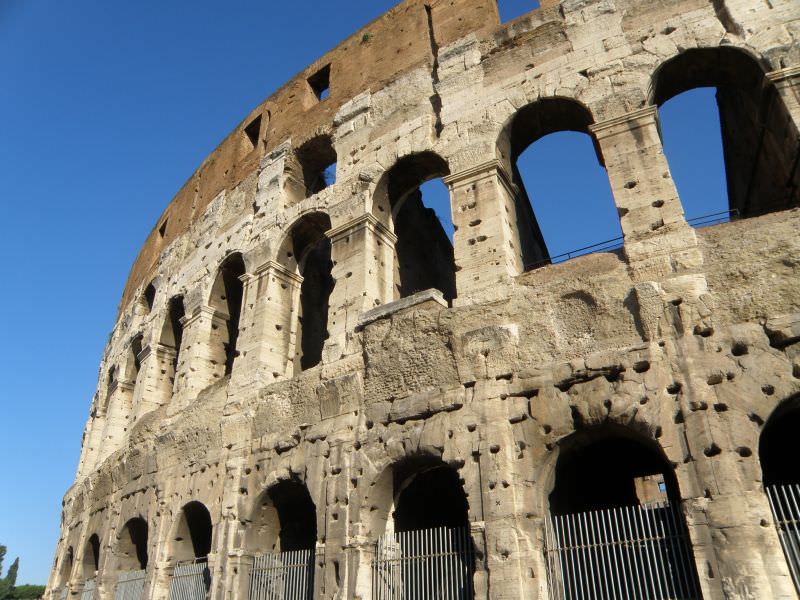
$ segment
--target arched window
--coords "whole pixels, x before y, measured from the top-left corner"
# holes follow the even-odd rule
[[[516,189],[515,212],[510,218],[518,239],[521,262],[529,269],[591,252],[614,250],[622,245],[622,232],[609,181],[589,128],[593,121],[590,113],[581,103],[565,98],[546,98],[528,105],[517,111],[505,126],[498,140],[498,156],[510,174]]]
[[[145,289],[141,299],[141,303],[146,312],[149,313],[152,309],[154,304],[156,292],[155,284],[151,281]]]
[[[92,534],[89,538],[84,549],[82,564],[83,566],[83,575],[85,581],[94,578],[99,568],[100,554],[100,542],[98,534]]]
[[[591,598],[624,597],[627,589],[644,590],[643,597],[699,598],[699,586],[688,532],[678,505],[680,496],[673,470],[656,443],[621,427],[609,425],[575,433],[562,441],[555,469],[555,485],[549,498],[550,516],[547,526],[546,551],[550,583],[556,596],[567,598]],[[575,577],[580,569],[583,576]]]
[[[404,460],[387,471],[377,485],[386,488],[376,490],[378,497],[391,495],[392,501],[385,527],[386,533],[379,538],[373,568],[373,592],[375,598],[399,597],[437,598],[441,597],[474,598],[473,577],[475,568],[473,545],[469,529],[468,502],[457,471],[436,458],[419,456]],[[398,569],[397,558],[401,556],[403,559]],[[427,573],[421,582],[420,573]]]
[[[160,339],[161,345],[174,351],[174,357],[172,361],[172,371],[168,376],[174,380],[176,370],[179,358],[183,334],[183,319],[185,316],[185,310],[182,296],[176,296],[170,299],[168,306],[168,314],[163,324]]]
[[[138,333],[131,341],[129,348],[129,353],[126,368],[126,380],[135,384],[141,367],[140,357],[143,346],[143,335]]]
[[[303,216],[291,229],[279,252],[279,262],[290,271],[302,277],[300,288],[299,305],[293,325],[295,329],[294,368],[295,374],[321,363],[324,344],[328,336],[328,322],[329,300],[334,284],[331,274],[331,243],[325,234],[331,227],[330,219],[325,213],[315,212]]]
[[[128,520],[120,534],[117,543],[116,555],[119,570],[124,571],[133,571],[146,569],[148,562],[148,526],[146,521],[141,516]]]
[[[796,589],[800,592],[800,530],[797,525],[800,521],[800,465],[797,459],[797,433],[800,429],[800,394],[783,402],[772,414],[763,428],[759,441],[759,452],[764,486],[768,496],[774,519],[785,555],[790,566]]]
[[[201,502],[193,501],[188,503],[182,508],[174,537],[173,554],[176,560],[183,561],[205,558],[211,551],[213,527],[209,511]]]
[[[800,200],[795,163],[797,130],[775,87],[766,79],[763,67],[746,52],[731,47],[688,49],[663,64],[654,75],[653,103],[659,107],[665,152],[690,224],[700,225],[727,220],[727,210],[735,217],[746,218],[796,206]]]
[[[238,354],[237,349],[237,344],[243,296],[243,283],[241,278],[245,273],[245,266],[241,253],[235,253],[228,256],[221,265],[212,288],[209,305],[217,311],[225,321],[225,327],[217,331],[212,343],[215,347],[214,355],[219,357],[225,366],[225,375],[231,374],[235,358]]]
[[[395,299],[406,297],[420,291],[433,288],[438,289],[448,302],[456,297],[455,264],[451,239],[452,229],[448,196],[444,195],[425,183],[447,176],[450,172],[446,161],[434,153],[424,152],[401,158],[383,177],[377,187],[372,209],[373,215],[397,237],[395,245],[393,278]],[[447,218],[440,220],[432,205],[440,206],[439,213]]]
[[[254,553],[254,563],[250,578],[251,598],[312,598],[314,590],[317,532],[316,508],[306,486],[296,479],[285,479],[271,486],[260,498],[253,512],[246,536],[246,543],[249,550]]]

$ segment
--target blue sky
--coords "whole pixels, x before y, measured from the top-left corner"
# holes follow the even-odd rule
[[[212,149],[264,98],[314,59],[396,3],[392,0],[299,1],[284,3],[250,0],[223,2],[196,0],[113,2],[106,0],[0,0],[0,207],[5,230],[0,240],[0,312],[0,371],[2,410],[0,441],[3,481],[0,487],[0,543],[8,545],[10,558],[21,556],[19,582],[45,583],[58,535],[61,499],[74,478],[83,428],[96,382],[100,356],[114,323],[121,290],[140,245],[171,197]],[[553,254],[618,236],[607,180],[585,135],[561,133],[539,141],[520,159],[525,182]],[[713,213],[725,197],[718,124],[711,93],[700,91],[672,101],[663,111],[664,137],[673,170],[684,198],[703,203],[695,214]],[[523,13],[535,4],[529,0],[500,0],[505,19]],[[441,212],[441,196],[430,194]],[[574,170],[577,157],[582,165],[579,177]]]

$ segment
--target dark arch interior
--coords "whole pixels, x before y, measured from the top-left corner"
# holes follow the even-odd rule
[[[88,579],[94,576],[99,567],[100,555],[100,542],[98,534],[92,534],[87,542],[84,552],[83,561],[84,573],[84,577]]]
[[[59,575],[59,585],[63,585],[68,582],[71,574],[74,562],[74,550],[70,545],[67,550],[62,560]]]
[[[215,308],[223,311],[228,315],[227,326],[227,338],[223,343],[225,362],[225,375],[232,373],[234,360],[238,354],[237,345],[243,295],[243,284],[240,278],[245,274],[245,266],[241,254],[235,253],[228,257],[221,265],[212,292],[211,305]]]
[[[551,514],[558,515],[651,503],[662,500],[679,498],[677,482],[671,467],[661,452],[649,441],[617,428],[608,428],[574,434],[562,442],[555,474],[555,486],[549,498]]]
[[[311,549],[315,548],[317,536],[316,509],[306,486],[295,480],[286,480],[278,483],[270,488],[267,493],[270,501],[277,511],[280,527],[279,539],[281,552]]]
[[[335,183],[337,156],[330,136],[322,135],[311,139],[298,148],[296,155],[302,171],[302,176],[305,189],[305,196],[309,197]]]
[[[145,307],[148,312],[152,310],[155,301],[156,289],[152,281],[146,288],[143,295],[142,299]]]
[[[759,442],[759,456],[762,468],[763,482],[764,486],[794,484],[800,483],[800,462],[798,458],[797,436],[800,431],[800,395],[784,402],[770,417],[761,434]]]
[[[142,334],[137,334],[132,340],[130,346],[130,354],[129,363],[130,371],[128,374],[129,381],[135,381],[141,368],[140,356],[143,346],[143,338]]]
[[[549,264],[555,255],[573,251],[621,236],[619,220],[607,177],[602,168],[602,156],[589,129],[593,121],[591,114],[581,103],[565,98],[546,98],[521,108],[504,129],[498,141],[499,154],[506,161],[517,192],[514,201],[514,216],[519,243],[520,259],[527,269]],[[549,170],[537,169],[544,162],[536,159],[540,150],[550,156],[565,153],[564,164],[571,174],[581,173],[581,177],[571,177]],[[566,237],[570,240],[555,252],[548,246],[546,238],[552,243]],[[574,234],[574,240],[569,238],[565,233]],[[580,224],[579,217],[584,217],[585,224]]]
[[[148,562],[147,542],[148,538],[148,527],[147,522],[143,519],[138,517],[130,520],[126,523],[119,540],[119,555],[121,568],[133,570],[137,569],[146,569]]]
[[[375,203],[378,213],[389,212],[394,215],[394,232],[397,237],[396,246],[395,285],[397,297],[402,298],[423,290],[434,288],[440,290],[448,302],[456,297],[455,264],[453,246],[434,210],[426,206],[420,188],[423,183],[449,174],[449,167],[443,159],[435,154],[426,152],[412,155],[400,159],[386,175],[387,206],[380,202]]]
[[[190,538],[195,559],[205,557],[209,554],[211,549],[213,528],[210,515],[206,507],[202,504],[198,502],[191,502],[183,507],[183,518]]]
[[[469,505],[457,471],[447,465],[425,461],[411,461],[394,468],[394,486],[396,501],[394,515],[395,531],[402,532],[441,527],[464,527],[469,524],[468,511]]]
[[[173,360],[173,375],[178,362],[183,333],[183,325],[182,320],[185,316],[185,310],[182,296],[177,296],[170,299],[168,307],[168,314],[163,326],[160,341],[162,345],[171,348],[175,351],[175,356]]]
[[[797,130],[775,87],[764,77],[765,70],[757,61],[741,50],[723,47],[686,50],[660,67],[655,78],[653,101],[658,107],[681,93],[697,88],[716,87],[716,101],[718,106],[726,176],[729,208],[735,210],[740,217],[751,217],[795,206],[800,202],[800,175],[795,167],[798,155]],[[691,214],[691,207],[684,207]]]

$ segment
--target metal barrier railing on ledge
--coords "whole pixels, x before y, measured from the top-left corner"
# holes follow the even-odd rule
[[[207,558],[201,558],[191,561],[178,563],[175,567],[170,580],[169,600],[205,600],[207,593],[210,588],[211,579],[210,572],[208,568]]]
[[[317,555],[314,549],[309,549],[255,556],[250,581],[249,600],[312,600],[314,593],[315,570]]]
[[[800,485],[796,484],[767,486],[766,490],[774,520],[791,575],[798,593],[800,593]]]
[[[145,570],[132,571],[124,572],[119,574],[118,580],[115,593],[115,600],[143,600],[144,588],[146,574]]]
[[[94,600],[96,593],[96,579],[92,578],[85,581],[83,589],[81,593],[81,600]]]
[[[735,220],[739,217],[739,213],[738,209],[730,209],[730,210],[713,213],[687,219],[688,224],[696,228],[704,227],[717,224],[726,223]]]
[[[581,256],[597,252],[608,252],[617,250],[623,247],[624,237],[619,237],[580,248],[525,265],[525,272],[530,271],[540,267],[552,264],[557,264]]]

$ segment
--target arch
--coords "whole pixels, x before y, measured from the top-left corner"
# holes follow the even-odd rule
[[[310,212],[299,218],[291,227],[278,252],[278,261],[288,270],[302,278],[300,286],[299,305],[295,311],[293,327],[294,333],[294,355],[293,362],[295,374],[320,364],[325,341],[328,337],[328,325],[329,299],[335,284],[332,276],[331,243],[325,232],[331,229],[330,217],[324,212]]]
[[[373,216],[396,236],[393,274],[394,298],[398,299],[423,290],[434,288],[441,291],[446,300],[450,301],[456,297],[455,266],[453,247],[441,223],[432,209],[425,206],[420,188],[426,182],[449,175],[450,171],[447,161],[435,153],[427,151],[403,156],[381,177],[376,188],[371,208]]]
[[[497,137],[496,155],[512,178],[514,214],[510,215],[510,225],[518,238],[520,262],[528,269],[560,261],[575,255],[614,247],[612,238],[621,238],[622,232],[600,149],[590,129],[594,121],[591,111],[579,101],[564,97],[550,97],[539,99],[522,107],[508,118]],[[568,181],[559,180],[557,189],[547,189],[542,186],[551,171],[537,173],[537,151],[541,149],[550,155],[563,148],[568,148],[571,157],[568,166],[574,176]],[[576,236],[561,247],[556,244],[565,237],[565,231],[574,231]],[[570,193],[570,182],[577,182],[580,187],[590,185],[590,190],[576,189]],[[584,216],[585,226],[576,228],[577,216]],[[534,191],[530,198],[526,181]]]
[[[205,505],[198,501],[191,501],[182,507],[173,535],[172,554],[175,561],[188,561],[207,557],[211,550],[212,545],[213,527],[210,514]]]
[[[688,49],[661,64],[653,74],[651,88],[651,103],[659,107],[681,93],[698,88],[716,88],[716,101],[719,113],[728,197],[728,208],[744,218],[782,210],[800,203],[800,188],[795,163],[797,152],[797,128],[773,84],[765,76],[766,71],[760,60],[741,48],[721,47]],[[688,215],[691,207],[684,207]]]
[[[547,521],[545,553],[549,570],[549,584],[564,598],[584,597],[590,588],[596,597],[622,597],[627,589],[637,589],[645,597],[699,597],[700,588],[691,543],[683,514],[677,507],[680,497],[677,480],[671,465],[657,442],[627,427],[610,422],[580,430],[561,440],[555,466],[554,486],[549,496],[550,515]],[[576,577],[578,567],[570,557],[576,553],[594,567],[582,577]]]
[[[69,546],[62,557],[59,567],[57,583],[57,587],[62,587],[68,584],[72,573],[74,562],[74,550],[72,546]]]
[[[769,417],[762,430],[759,440],[759,459],[761,464],[763,485],[767,487],[800,484],[800,465],[797,460],[797,433],[800,429],[800,394],[791,397],[781,402]]]
[[[82,560],[82,572],[84,580],[92,579],[96,574],[99,568],[100,558],[100,540],[98,535],[95,533],[90,536],[85,545]]]
[[[136,517],[127,521],[117,538],[115,553],[117,561],[117,569],[124,571],[133,571],[146,569],[148,562],[148,525],[146,520],[140,517]]]
[[[147,286],[144,291],[141,298],[141,303],[146,312],[149,313],[152,309],[154,305],[156,293],[155,281],[151,281]]]
[[[225,367],[225,375],[229,375],[233,369],[234,359],[238,356],[237,345],[243,297],[243,283],[241,279],[245,274],[245,264],[241,253],[237,252],[228,255],[221,263],[211,291],[209,306],[215,309],[220,317],[225,321],[225,326],[215,337],[215,347],[213,353]]]
[[[128,355],[125,364],[125,380],[132,383],[136,382],[141,366],[140,355],[143,348],[143,334],[139,333],[132,338],[129,346]]]
[[[165,347],[171,349],[174,353],[171,363],[171,372],[165,374],[168,378],[174,382],[178,364],[184,330],[183,321],[185,317],[185,309],[183,297],[179,295],[173,297],[169,300],[167,314],[162,327],[160,338],[160,344]]]
[[[316,547],[317,535],[317,524],[316,507],[305,484],[294,478],[280,480],[262,493],[252,511],[246,535],[246,545],[250,551],[266,554],[302,550],[312,550]]]

